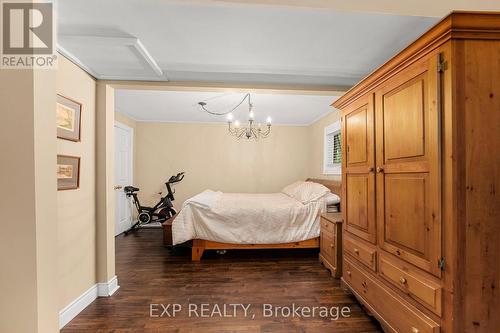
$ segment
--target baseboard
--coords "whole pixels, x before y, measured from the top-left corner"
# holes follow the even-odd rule
[[[61,329],[89,305],[98,297],[98,291],[97,284],[96,284],[90,288],[76,299],[59,312],[59,328]]]
[[[59,328],[61,329],[74,318],[83,310],[94,301],[98,297],[108,297],[112,295],[119,289],[117,277],[115,276],[107,282],[103,283],[97,283],[91,287],[76,299],[59,312]]]
[[[99,297],[107,297],[113,295],[119,288],[117,277],[116,275],[107,282],[103,283],[99,283],[97,284],[98,294]]]

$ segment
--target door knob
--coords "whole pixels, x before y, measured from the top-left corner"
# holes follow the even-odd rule
[[[407,282],[406,278],[402,277],[400,277],[399,282],[404,285],[404,284],[408,283]]]
[[[372,167],[370,167],[369,170],[370,173],[374,171],[374,168]]]
[[[384,168],[382,167],[377,167],[376,171],[378,172],[376,173],[380,173],[384,172]]]
[[[119,185],[115,185],[114,188],[114,190],[119,190],[123,188],[123,186]]]
[[[358,256],[359,254],[359,249],[355,248],[354,251]]]

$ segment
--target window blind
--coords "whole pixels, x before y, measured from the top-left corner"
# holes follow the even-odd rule
[[[327,155],[328,167],[332,167],[336,165],[337,164],[341,164],[341,133],[339,132],[334,132],[327,135],[327,143],[326,141],[327,147],[326,146]]]

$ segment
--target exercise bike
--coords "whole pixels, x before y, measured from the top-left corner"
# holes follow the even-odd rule
[[[126,186],[124,189],[127,197],[132,197],[138,213],[138,218],[137,222],[124,232],[125,236],[132,232],[147,224],[154,223],[161,223],[176,215],[177,213],[173,207],[172,201],[174,201],[174,197],[175,189],[173,192],[171,186],[183,180],[184,176],[184,172],[182,172],[170,177],[168,181],[165,183],[168,192],[166,196],[160,198],[159,202],[153,207],[142,206],[138,198],[137,193],[140,189],[133,186]]]

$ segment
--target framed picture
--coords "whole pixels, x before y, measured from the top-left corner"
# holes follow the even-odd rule
[[[62,190],[79,189],[80,164],[80,157],[71,156],[63,155],[58,155],[57,158],[57,170],[56,168],[57,176],[58,190]]]
[[[57,95],[56,107],[57,127],[57,137],[63,139],[77,142],[80,141],[81,123],[81,117],[82,105],[77,102],[60,95]]]

